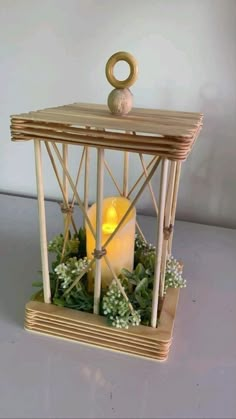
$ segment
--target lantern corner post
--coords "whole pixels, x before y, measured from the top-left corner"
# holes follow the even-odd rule
[[[97,177],[96,208],[96,236],[95,245],[96,247],[94,252],[96,260],[95,268],[94,289],[94,313],[99,315],[100,299],[101,295],[102,273],[102,217],[103,203],[104,181],[104,148],[97,148]]]
[[[37,190],[38,202],[39,225],[40,235],[41,262],[42,266],[43,287],[44,301],[46,303],[51,303],[51,293],[50,282],[49,269],[48,258],[46,221],[44,193],[43,176],[42,161],[41,140],[34,140],[35,161]]]

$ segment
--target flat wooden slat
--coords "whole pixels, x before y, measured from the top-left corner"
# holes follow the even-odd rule
[[[194,133],[196,129],[194,126],[184,127],[179,127],[172,124],[167,125],[159,124],[145,120],[139,121],[139,119],[132,119],[131,117],[127,116],[123,118],[114,116],[110,114],[98,115],[91,115],[84,113],[78,115],[64,110],[54,110],[52,109],[47,111],[31,112],[28,114],[15,115],[14,118],[18,117],[21,119],[42,121],[49,122],[61,122],[74,125],[87,125],[94,126],[101,129],[114,129],[128,131],[133,131],[172,136],[178,136],[191,137]]]
[[[71,143],[78,143],[84,145],[101,146],[106,147],[110,146],[114,149],[118,149],[118,148],[136,151],[137,150],[146,150],[146,152],[153,152],[158,154],[158,152],[166,152],[166,154],[170,153],[173,158],[185,159],[191,148],[191,143],[184,142],[182,143],[178,141],[175,145],[171,140],[163,138],[156,138],[155,143],[152,138],[150,144],[147,136],[145,144],[139,140],[136,142],[133,136],[127,137],[130,141],[123,140],[119,143],[107,137],[94,137],[89,135],[85,136],[78,135],[75,130],[71,133],[66,131],[60,130],[41,129],[41,128],[34,129],[33,124],[30,128],[18,129],[12,128],[13,139],[16,140],[38,138],[47,139],[53,141],[65,141]]]
[[[170,110],[161,109],[145,108],[140,108],[134,107],[131,112],[135,115],[142,116],[149,115],[160,116],[158,115],[167,116],[165,115],[170,116],[183,119],[181,118],[199,119],[202,115],[201,113],[197,112],[176,111]],[[97,112],[102,111],[108,111],[107,105],[102,104],[84,103],[78,103],[77,102],[70,104],[66,105],[43,109],[44,112],[44,110],[55,109],[63,109],[69,107],[67,106],[71,106],[80,110],[81,111],[89,112],[93,111]]]
[[[173,116],[166,114],[157,115],[153,114],[141,114],[137,112],[131,111],[125,118],[130,121],[137,122],[148,122],[151,124],[155,124],[158,128],[158,125],[166,125],[176,127],[180,127],[184,128],[193,129],[197,126],[199,122],[199,118],[184,118]],[[55,114],[60,113],[64,115],[75,115],[79,117],[82,116],[86,116],[91,118],[91,120],[94,118],[108,118],[112,117],[113,122],[116,118],[120,122],[121,117],[115,115],[111,115],[107,110],[89,110],[89,111],[72,106],[68,105],[68,106],[60,108],[52,109],[44,110],[46,111],[41,110],[40,113],[44,112],[48,114]]]
[[[119,346],[120,344],[124,348],[130,348],[134,347],[140,350],[144,350],[151,353],[155,353],[161,351],[165,351],[170,348],[170,344],[165,344],[165,343],[153,346],[147,343],[143,344],[137,341],[126,339],[119,338],[118,336],[113,335],[107,335],[98,331],[94,330],[90,332],[82,329],[74,327],[68,324],[62,324],[53,321],[49,319],[47,320],[38,318],[33,321],[28,319],[27,315],[25,323],[29,328],[40,327],[42,326],[46,328],[64,333],[73,334],[88,339],[97,339],[105,343],[105,342],[115,344]]]
[[[51,134],[44,132],[30,133],[24,132],[19,134],[15,133],[14,136],[17,141],[18,134],[20,138],[23,134],[24,139],[46,139],[49,141],[58,141],[62,140],[68,143],[74,143],[90,145],[95,147],[100,146],[105,147],[109,146],[114,149],[118,148],[136,151],[137,150],[143,150],[145,146],[145,149],[147,152],[152,151],[158,153],[160,151],[173,153],[172,154],[177,157],[180,156],[185,156],[191,148],[185,147],[179,148],[174,146],[170,146],[163,144],[147,144],[143,145],[126,142],[117,146],[115,143],[104,140],[97,140],[92,137],[87,136],[86,138],[79,136],[70,136],[66,134]]]
[[[129,337],[130,336],[144,337],[146,339],[150,339],[156,342],[163,341],[169,342],[172,336],[173,324],[176,312],[179,294],[179,289],[169,288],[165,299],[163,305],[159,321],[159,325],[157,329],[141,325],[138,327],[132,326],[128,330],[122,329],[113,329],[107,325],[107,321],[105,317],[88,313],[78,311],[67,308],[59,307],[52,304],[47,304],[37,301],[30,301],[26,306],[26,310],[53,316],[63,319],[68,322],[72,321],[78,324],[78,325],[82,323],[93,328],[96,327],[97,329],[109,331],[115,330],[115,334]]]
[[[162,361],[166,360],[168,356],[168,351],[159,353],[157,352],[153,355],[144,351],[137,350],[136,348],[127,349],[127,348],[118,347],[111,343],[98,341],[94,339],[86,339],[80,336],[69,334],[65,332],[51,330],[43,327],[39,327],[29,328],[26,323],[25,328],[30,331],[37,332],[41,334],[52,336],[71,341],[74,341],[78,343],[83,343],[87,345],[95,346],[99,347],[103,349],[111,350],[119,353],[123,353],[141,357],[155,360]]]
[[[25,128],[20,130],[16,129],[12,129],[13,135],[19,135],[23,134],[29,136],[35,137],[50,138],[79,141],[85,143],[89,142],[95,145],[100,144],[108,144],[116,146],[117,142],[107,136],[103,137],[99,137],[88,134],[89,135],[84,136],[79,133],[74,132],[60,131],[60,132],[43,128],[34,129],[34,127],[29,128]],[[145,143],[146,149],[150,148],[154,150],[157,147],[166,151],[170,150],[183,151],[189,151],[191,143],[181,142],[172,143],[174,142],[169,140],[156,138],[156,141],[149,141],[148,136]],[[121,145],[128,145],[136,147],[136,146],[144,148],[143,141],[134,141],[131,136],[128,140],[120,140]]]
[[[129,151],[135,153],[140,153],[152,155],[157,155],[159,156],[168,158],[169,160],[178,161],[183,161],[187,159],[188,153],[183,153],[176,155],[176,153],[174,152],[166,151],[162,151],[158,150],[158,148],[154,150],[154,149],[151,148],[147,150],[147,149],[137,147],[123,146],[108,145],[104,143],[100,144],[95,144],[88,142],[87,140],[86,145],[89,145],[93,147],[98,147],[100,146],[105,148],[109,150],[124,151],[124,150]],[[81,145],[85,145],[84,141],[71,141],[59,139],[49,139],[51,138],[47,139],[47,140],[53,143],[53,142],[60,143],[67,143]],[[12,141],[29,141],[33,139],[32,136],[28,136],[21,134],[23,135],[18,135],[14,137],[12,137]],[[38,137],[41,138],[43,137]]]
[[[173,145],[184,144],[191,144],[194,139],[187,137],[175,137],[175,138],[166,136],[142,135],[136,135],[125,133],[110,131],[109,130],[105,131],[90,129],[83,128],[60,124],[39,122],[31,121],[26,121],[19,122],[13,119],[11,126],[11,130],[13,133],[22,132],[25,130],[31,130],[29,129],[37,130],[46,129],[50,131],[70,133],[73,134],[88,135],[92,137],[99,138],[107,138],[111,140],[122,141],[129,141],[145,143],[156,143],[165,144],[168,140],[168,143]]]
[[[64,319],[49,315],[46,315],[42,313],[36,313],[32,310],[26,310],[27,322],[28,325],[32,325],[36,322],[52,323],[59,326],[67,327],[72,330],[80,331],[89,335],[101,335],[101,331],[97,330],[96,327],[93,327],[86,324],[73,322],[73,320],[67,321]],[[163,341],[155,341],[145,338],[141,336],[138,337],[129,335],[128,340],[137,344],[138,345],[150,347],[150,344],[154,348],[158,349],[163,347],[164,344],[167,347],[171,345],[171,340],[162,342]],[[118,341],[125,342],[127,341],[127,335],[118,334],[120,335],[117,338],[116,328],[110,327],[102,330],[102,336],[106,337],[110,339],[118,339]]]
[[[190,152],[202,126],[202,115],[197,113],[134,108],[130,114],[125,117],[121,117],[111,114],[105,105],[87,104],[79,104],[75,104],[67,105],[35,111],[23,114],[12,116],[11,132],[13,141],[25,141],[33,139],[46,139],[55,142],[60,142],[63,144],[77,144],[85,146],[102,147],[113,150],[118,150],[143,153],[157,155],[176,161],[184,161]],[[135,131],[135,136],[128,134]]]

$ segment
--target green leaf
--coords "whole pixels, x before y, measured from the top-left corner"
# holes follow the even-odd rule
[[[35,287],[42,287],[43,286],[43,282],[41,281],[33,281],[32,286]]]
[[[137,267],[136,265],[135,274],[141,279],[142,279],[145,273],[145,269],[143,265],[140,263],[138,263]]]
[[[146,277],[144,277],[139,283],[136,287],[135,289],[135,293],[141,292],[146,288],[148,287],[148,278]]]
[[[65,306],[65,302],[64,300],[60,298],[55,298],[54,296],[53,301],[53,303],[58,306],[64,307]]]
[[[126,269],[124,267],[121,271],[121,274],[125,276],[125,277],[129,279],[130,277],[130,279],[133,278],[133,273],[132,273]]]
[[[147,305],[146,299],[143,298],[140,294],[136,294],[136,299],[139,305],[142,309],[145,309]]]
[[[35,301],[33,300],[39,301],[43,301],[43,289],[40,289],[42,290],[38,291],[31,296],[31,300]]]

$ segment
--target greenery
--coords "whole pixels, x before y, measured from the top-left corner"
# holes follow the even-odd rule
[[[145,242],[140,236],[136,236],[135,245],[135,269],[131,272],[123,268],[119,277],[119,278],[133,307],[140,317],[140,322],[145,325],[150,325],[152,302],[152,295],[154,282],[155,260],[155,254],[156,250],[154,246]],[[123,296],[119,294],[118,286],[113,281],[106,295],[105,304],[103,298],[103,313],[107,315],[112,324],[116,326],[124,323],[125,327],[130,324],[131,324],[132,318],[131,312]],[[166,269],[164,295],[169,287],[180,288],[186,287],[186,280],[183,279],[182,274],[182,268],[178,261],[172,257],[167,260]],[[118,305],[119,308],[123,303],[127,310],[123,312],[115,309]],[[109,306],[110,311],[106,310]]]
[[[145,242],[140,235],[136,235],[135,239],[134,270],[131,272],[123,268],[119,277],[122,286],[133,308],[132,311],[129,304],[124,297],[115,280],[112,281],[108,289],[102,292],[100,313],[107,317],[109,324],[118,328],[127,328],[131,325],[150,324],[155,265],[155,254],[156,250],[153,245]],[[85,230],[81,228],[78,233],[72,236],[70,233],[64,250],[64,239],[63,235],[56,236],[48,245],[48,250],[55,255],[55,259],[52,263],[52,269],[50,273],[51,290],[53,303],[58,306],[62,306],[88,312],[92,312],[93,308],[93,295],[88,292],[87,287],[87,274],[85,273],[79,281],[78,278],[83,271],[87,270],[90,261],[86,258],[86,237]],[[171,257],[167,260],[166,269],[164,294],[169,287],[182,288],[186,286],[186,282],[182,276],[182,267],[175,258]],[[42,287],[42,282],[38,281],[32,285]],[[73,287],[74,280],[76,282]]]
[[[52,270],[50,273],[52,300],[55,305],[62,306],[82,311],[92,312],[93,308],[93,296],[87,292],[87,276],[85,273],[79,282],[68,292],[67,291],[72,284],[83,271],[87,269],[89,262],[86,256],[86,235],[84,229],[80,228],[78,234],[71,236],[70,232],[66,243],[65,250],[63,254],[64,238],[62,234],[55,237],[48,245],[48,251],[55,254],[56,258],[52,263]]]

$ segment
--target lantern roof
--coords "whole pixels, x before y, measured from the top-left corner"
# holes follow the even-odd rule
[[[190,152],[202,126],[202,113],[186,112],[140,108],[133,108],[129,114],[123,117],[111,114],[106,105],[83,103],[74,103],[67,105],[49,108],[11,116],[11,132],[13,141],[40,139],[47,141],[84,145],[96,147],[158,155],[177,161],[185,160]]]

